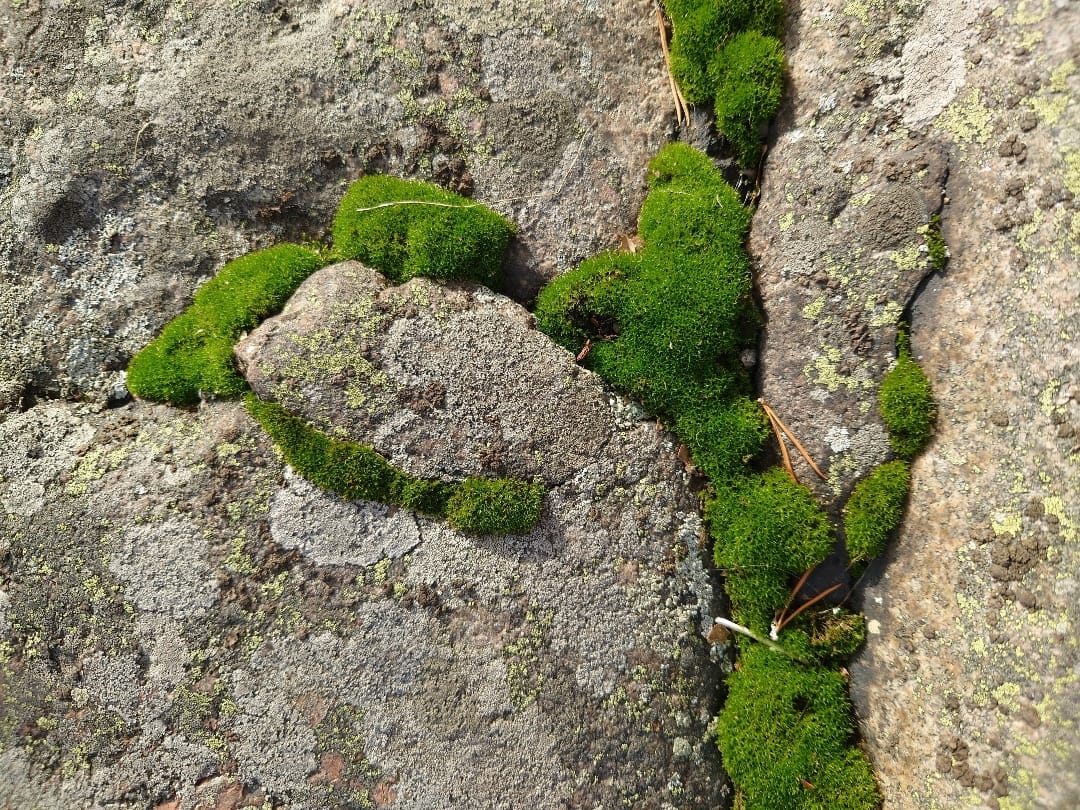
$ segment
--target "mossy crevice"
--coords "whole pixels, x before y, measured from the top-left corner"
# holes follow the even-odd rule
[[[250,392],[244,399],[248,410],[277,444],[286,460],[295,471],[321,488],[336,493],[349,500],[365,499],[404,507],[422,514],[447,520],[453,527],[470,534],[517,534],[529,531],[540,519],[545,488],[540,484],[512,479],[491,479],[471,477],[459,482],[417,478],[396,467],[370,446],[333,438],[276,403],[265,402]]]
[[[399,469],[368,445],[332,438],[276,403],[263,401],[253,394],[233,359],[233,347],[241,335],[281,309],[307,276],[334,260],[357,259],[372,266],[397,283],[419,275],[443,280],[472,279],[496,288],[500,286],[502,257],[513,229],[505,219],[481,205],[425,183],[371,175],[352,184],[339,207],[333,229],[334,247],[314,250],[287,244],[252,253],[228,263],[219,274],[199,288],[189,309],[165,326],[160,336],[131,359],[127,378],[130,391],[140,398],[183,406],[192,405],[209,396],[228,398],[244,397],[249,411],[273,439],[292,468],[318,486],[348,499],[374,500],[444,519],[461,531],[475,535],[526,533],[539,522],[546,489],[541,483],[507,479],[468,478],[460,482],[416,478]]]
[[[354,259],[377,269],[397,284],[418,276],[424,276],[443,281],[473,279],[497,291],[501,286],[501,265],[513,228],[507,220],[484,206],[430,184],[404,180],[384,175],[371,175],[360,179],[349,187],[337,211],[332,230],[334,245],[333,254],[337,260]]]
[[[671,64],[673,73],[686,99],[692,103],[714,103],[717,127],[731,144],[737,160],[745,168],[755,167],[760,156],[764,132],[779,106],[783,80],[783,52],[779,37],[782,32],[784,0],[665,0],[664,4],[672,22]]]
[[[682,144],[674,143],[664,147],[649,166],[649,191],[641,211],[638,230],[644,246],[638,253],[606,253],[588,260],[546,286],[538,298],[535,312],[538,328],[575,354],[589,345],[583,363],[667,422],[675,434],[690,447],[696,465],[714,480],[728,480],[741,474],[747,459],[758,455],[767,434],[766,419],[750,398],[753,383],[739,360],[739,351],[754,347],[760,318],[753,304],[750,265],[742,248],[751,215],[706,155]]]
[[[158,337],[132,358],[127,370],[127,386],[138,398],[184,406],[192,405],[209,396],[232,398],[243,394],[248,388],[233,359],[233,347],[240,335],[281,310],[303,280],[326,263],[317,253],[297,245],[283,244],[243,256],[227,263],[217,275],[197,289],[192,304],[180,315],[168,323]]]
[[[910,339],[902,328],[898,335],[898,354],[896,365],[883,379],[879,389],[879,407],[881,416],[887,427],[891,447],[899,458],[910,460],[923,450],[933,434],[937,412],[929,381],[922,369],[911,354]]]
[[[576,355],[587,347],[581,362],[660,417],[688,448],[697,467],[711,479],[705,510],[718,566],[723,568],[734,619],[760,635],[768,634],[776,610],[784,606],[799,575],[824,560],[835,544],[835,529],[808,489],[792,481],[780,467],[757,472],[768,430],[766,417],[752,398],[752,382],[739,360],[740,352],[755,345],[760,318],[753,304],[750,270],[744,247],[750,214],[705,155],[682,144],[669,144],[649,165],[649,190],[639,220],[640,252],[608,253],[589,260],[547,286],[537,299],[537,326]],[[784,628],[779,644],[783,653],[753,645],[745,647],[739,668],[729,683],[730,697],[720,716],[717,740],[727,767],[748,808],[872,808],[878,803],[877,790],[867,758],[854,744],[852,715],[838,663],[856,650],[866,636],[862,615],[829,610],[803,613]]]

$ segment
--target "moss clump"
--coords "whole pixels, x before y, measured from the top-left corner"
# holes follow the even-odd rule
[[[714,555],[717,566],[726,570],[726,586],[736,620],[759,632],[767,632],[776,609],[784,604],[790,589],[789,580],[822,561],[833,547],[833,535],[828,518],[807,488],[792,481],[783,469],[773,468],[758,476],[747,476],[739,483],[721,490],[707,503],[705,513],[715,540]]]
[[[896,454],[903,459],[911,459],[923,449],[932,435],[937,414],[928,379],[918,364],[911,355],[907,337],[902,332],[899,341],[899,354],[896,365],[884,378],[879,389],[879,401],[880,413],[887,427],[891,446]]]
[[[416,478],[397,468],[370,446],[334,439],[275,403],[263,402],[250,393],[245,399],[248,410],[277,444],[289,465],[311,482],[348,500],[362,499],[402,506],[434,517],[445,518],[456,528],[474,534],[517,534],[530,530],[539,520],[545,490],[542,485],[510,479],[469,478],[460,483]]]
[[[665,4],[672,21],[672,70],[687,100],[693,103],[715,102],[717,128],[732,142],[738,160],[744,167],[755,164],[760,153],[761,132],[779,105],[782,81],[782,48],[778,38],[781,32],[784,7],[782,0],[668,0]]]
[[[904,460],[895,460],[879,466],[868,476],[857,484],[845,507],[844,524],[848,554],[852,563],[859,563],[869,561],[884,552],[889,534],[900,524],[910,480],[909,466]]]
[[[738,161],[742,166],[754,166],[760,157],[764,131],[778,108],[781,98],[783,79],[783,52],[780,42],[773,37],[764,36],[756,31],[746,31],[733,38],[710,64],[709,70],[715,89],[715,111],[718,128],[732,144]]]
[[[938,272],[943,272],[947,265],[949,257],[948,250],[941,231],[941,219],[940,214],[934,214],[927,227],[926,238],[930,268]]]
[[[715,96],[715,85],[709,74],[709,67],[726,42],[739,33],[750,30],[776,38],[781,34],[784,8],[783,0],[665,0],[664,4],[672,21],[673,35],[671,46],[672,69],[687,100],[694,104],[712,101]]]
[[[356,259],[379,270],[391,280],[400,283],[416,276],[425,276],[441,280],[474,279],[496,289],[500,288],[502,260],[512,229],[505,219],[484,206],[429,184],[379,175],[363,177],[350,186],[339,207],[332,230],[335,258]]]
[[[746,645],[742,650],[742,667],[728,678],[728,698],[718,720],[717,737],[725,769],[743,795],[745,810],[862,810],[879,806],[880,799],[869,763],[861,751],[851,745],[854,726],[842,676],[829,668],[805,667],[760,645]]]
[[[196,291],[192,305],[163,329],[162,334],[134,357],[127,370],[127,384],[132,393],[141,398],[178,405],[196,404],[202,396],[236,397],[247,391],[247,384],[237,370],[232,355],[233,346],[241,334],[280,310],[303,280],[325,263],[316,253],[296,245],[284,244],[238,258],[226,264],[218,274]]]
[[[471,534],[481,535],[502,534],[520,534],[531,530],[539,521],[544,495],[543,485],[518,480],[506,479],[497,480],[476,478],[468,478],[458,486],[448,502],[447,517],[450,524],[455,528]]]
[[[866,624],[864,615],[838,608],[806,611],[780,633],[780,643],[791,656],[800,662],[822,666],[830,666],[838,664],[859,649],[866,640]]]
[[[670,144],[650,163],[649,192],[641,211],[639,233],[645,244],[639,253],[607,253],[593,258],[548,285],[539,296],[535,312],[538,328],[575,354],[589,341],[590,350],[582,363],[668,422],[672,430],[690,447],[698,468],[717,481],[741,474],[747,459],[759,451],[768,429],[761,413],[747,398],[752,385],[738,358],[739,350],[753,346],[759,319],[752,303],[750,268],[742,247],[750,214],[705,155],[683,144]]]

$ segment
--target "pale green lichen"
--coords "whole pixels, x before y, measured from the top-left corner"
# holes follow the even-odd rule
[[[992,113],[982,101],[979,89],[973,88],[964,98],[953,103],[938,117],[936,124],[938,128],[952,137],[955,143],[962,147],[974,143],[981,145],[988,141],[992,133]]]
[[[816,320],[820,315],[824,308],[826,301],[825,295],[821,294],[810,303],[803,307],[800,315],[809,320]]]
[[[1045,124],[1054,125],[1058,123],[1062,115],[1072,99],[1068,83],[1069,78],[1077,72],[1077,66],[1071,57],[1063,62],[1051,72],[1049,82],[1045,89],[1034,98],[1030,99],[1028,103],[1039,116]]]

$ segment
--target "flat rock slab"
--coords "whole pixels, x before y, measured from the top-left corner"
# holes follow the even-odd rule
[[[631,229],[644,192],[644,169],[671,127],[671,105],[651,2],[626,0],[603,3],[474,0],[435,5],[393,0],[305,0],[298,2],[102,3],[77,7],[32,0],[0,6],[0,332],[20,338],[0,344],[0,409],[58,396],[123,399],[122,368],[188,302],[195,287],[229,259],[277,241],[323,235],[348,182],[369,171],[434,181],[492,204],[520,228],[508,262],[510,292],[528,298],[543,280],[608,247]]]
[[[865,649],[849,667],[863,737],[890,810],[937,808],[1072,808],[1080,803],[1080,704],[1075,686],[1080,615],[1077,608],[1080,400],[1076,339],[1080,332],[1078,122],[1076,61],[1080,22],[1075,3],[932,2],[917,5],[812,2],[791,10],[787,36],[792,87],[766,171],[752,245],[761,262],[762,294],[769,316],[763,375],[764,395],[829,466],[834,485],[820,490],[840,507],[846,487],[887,452],[874,389],[892,354],[893,320],[913,292],[912,347],[931,381],[941,411],[936,437],[915,466],[905,524],[886,559],[863,580],[862,602],[871,630]],[[918,261],[903,273],[896,259],[921,258],[913,228],[937,203],[944,202],[943,228],[953,255],[946,273],[917,290]]]
[[[353,261],[319,270],[302,284],[281,314],[266,321],[236,347],[235,354],[255,393],[313,421],[324,430],[370,444],[414,476],[460,478],[471,475],[541,477],[549,484],[560,484],[596,458],[612,435],[611,398],[594,375],[584,373],[544,335],[531,328],[531,315],[516,303],[476,285],[444,286],[421,277],[396,287],[378,272]]]
[[[706,729],[717,709],[718,669],[704,635],[718,606],[703,560],[699,501],[671,438],[530,327],[524,309],[479,287],[442,288],[423,279],[392,288],[367,268],[348,262],[313,275],[284,312],[239,346],[255,382],[341,435],[368,442],[418,474],[534,473],[549,485],[542,523],[526,536],[475,538],[404,511],[324,493],[283,466],[268,438],[237,403],[206,404],[196,413],[138,403],[110,411],[50,402],[0,422],[0,499],[22,505],[0,515],[4,706],[0,714],[0,786],[19,805],[52,808],[340,807],[354,803],[381,808],[713,808],[727,804],[718,755]],[[305,340],[304,325],[330,332],[326,342]],[[500,447],[501,467],[482,453]],[[446,391],[429,396],[437,379]]]

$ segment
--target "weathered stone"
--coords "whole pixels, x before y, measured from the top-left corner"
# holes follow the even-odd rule
[[[526,310],[479,287],[443,288],[421,279],[394,289],[359,264],[327,267],[240,348],[252,367],[272,368],[282,346],[306,346],[292,389],[285,374],[269,387],[286,398],[302,391],[312,418],[343,429],[423,474],[463,475],[490,471],[483,448],[505,447],[507,473],[537,474],[550,488],[541,525],[525,537],[473,538],[435,521],[374,504],[342,502],[284,469],[265,434],[238,403],[207,403],[195,413],[138,403],[103,412],[84,405],[46,403],[0,423],[0,498],[18,498],[32,481],[42,492],[1,516],[4,653],[0,775],[5,797],[42,808],[242,806],[258,801],[295,809],[345,805],[353,797],[395,808],[537,806],[713,807],[724,803],[724,781],[707,727],[717,708],[718,672],[704,635],[718,606],[702,557],[699,501],[672,439],[531,327]],[[389,391],[385,410],[350,407],[345,399],[363,389],[370,404]],[[316,345],[296,329],[329,327],[330,338]],[[268,370],[252,377],[260,389],[272,379]]]
[[[571,0],[503,3],[484,0],[435,5],[398,0],[269,2],[129,3],[114,0],[75,7],[30,0],[0,6],[0,333],[21,337],[0,344],[0,410],[55,396],[124,400],[122,368],[188,302],[195,287],[229,259],[272,242],[324,234],[347,181],[369,171],[433,180],[491,203],[519,226],[508,264],[510,292],[528,299],[543,280],[618,242],[618,234],[630,231],[644,192],[644,168],[669,131],[672,108],[651,6],[636,0],[590,5]]]
[[[871,465],[889,456],[883,431],[861,451],[848,450],[840,437],[878,426],[876,388],[893,354],[894,321],[910,301],[912,345],[933,386],[940,413],[935,439],[912,467],[913,488],[902,531],[878,571],[870,571],[859,600],[876,632],[849,668],[860,727],[889,809],[956,807],[979,799],[977,774],[1001,764],[1007,776],[991,784],[997,797],[1009,795],[1010,807],[1072,807],[1080,803],[1077,693],[1070,686],[1078,660],[1075,648],[1061,642],[1078,631],[1077,526],[1080,524],[1075,441],[1058,435],[1056,424],[1074,423],[1079,412],[1075,335],[1080,334],[1079,248],[1069,207],[1030,209],[1036,200],[1075,183],[1079,150],[1074,43],[1080,39],[1080,16],[1074,3],[987,4],[934,0],[916,5],[816,1],[802,4],[789,17],[787,54],[792,90],[765,168],[752,242],[769,323],[761,363],[763,393],[822,465],[832,484],[820,492],[842,508],[846,491]],[[887,250],[911,254],[910,272],[881,272],[890,262],[878,246],[897,245],[902,231],[883,215],[892,205],[869,217],[873,198],[903,199],[915,184],[927,215],[943,202],[943,233],[952,255],[945,275],[918,286],[921,234]],[[932,744],[944,724],[966,730],[971,769],[957,772]],[[1017,697],[1033,683],[1046,687],[1037,728],[1016,721]],[[851,193],[846,208],[831,220],[809,191],[847,181]],[[1050,535],[1045,553],[1027,512],[1033,500],[1060,524],[1062,536]],[[851,312],[870,324],[872,343],[863,355],[852,341]],[[911,173],[893,155],[923,150],[940,158]],[[901,632],[919,623],[936,631],[908,650]],[[882,126],[880,111],[896,112],[903,126]],[[842,282],[831,289],[813,283],[817,272]],[[897,673],[918,664],[918,678],[903,679]],[[1023,45],[1032,54],[1016,61],[1013,45]],[[870,101],[861,107],[847,100],[856,92]],[[811,471],[800,466],[801,478],[816,487]],[[1024,190],[1010,178],[1035,177]],[[899,44],[899,59],[881,46]]]

